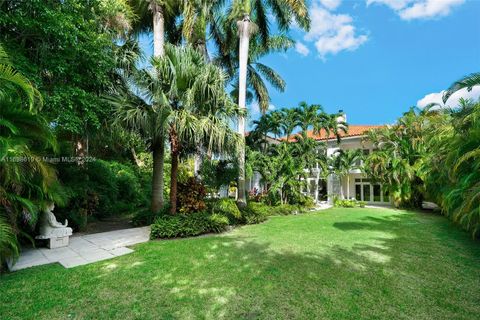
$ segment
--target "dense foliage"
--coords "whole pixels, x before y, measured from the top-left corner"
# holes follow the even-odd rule
[[[421,207],[423,200],[433,201],[438,204],[445,215],[461,225],[474,236],[478,236],[480,231],[480,173],[480,103],[462,100],[460,106],[450,109],[433,106],[419,112],[412,109],[401,117],[395,125],[386,128],[373,130],[368,136],[379,148],[368,156],[366,163],[365,170],[371,178],[384,184],[391,194],[396,205],[401,206]]]
[[[49,120],[55,122],[57,129],[63,130],[75,140],[84,140],[101,126],[110,113],[108,105],[102,101],[101,96],[113,82],[114,71],[117,66],[115,61],[117,46],[114,42],[120,26],[112,24],[117,12],[106,4],[122,1],[85,1],[81,0],[49,1],[40,0],[18,1],[7,0],[0,3],[0,40],[10,54],[15,57],[15,66],[37,86],[45,102],[44,112]],[[128,22],[128,7],[116,8],[124,17]]]
[[[252,169],[260,174],[265,188],[266,201],[271,204],[294,204],[304,201],[300,191],[302,187],[306,188],[305,178],[315,169],[317,173],[328,174],[326,150],[326,145],[315,141],[309,134],[310,129],[314,134],[333,134],[339,138],[340,133],[347,130],[346,124],[339,120],[340,114],[326,114],[320,105],[309,105],[303,102],[296,108],[269,112],[255,122],[256,127],[248,136],[249,153],[247,151],[247,163]],[[284,139],[278,139],[282,134]],[[297,133],[293,134],[296,130],[301,130]]]
[[[368,139],[377,146],[377,150],[369,155],[364,166],[367,174],[375,181],[382,183],[396,206],[421,207],[424,196],[424,186],[421,177],[420,167],[429,151],[427,144],[427,133],[432,127],[427,115],[422,113],[419,115],[412,109],[406,113],[392,126],[373,130],[369,132]]]
[[[426,194],[441,206],[442,210],[445,215],[461,225],[475,236],[480,236],[480,103],[465,102],[457,109],[452,110],[441,116],[440,123],[436,122],[427,135],[429,147],[433,150],[426,158],[425,163],[422,167],[425,184]]]
[[[74,164],[63,164],[59,166],[60,172],[59,178],[63,181],[63,187],[69,200],[67,206],[56,209],[59,217],[68,219],[75,230],[84,230],[89,217],[99,219],[115,215],[120,215],[127,212],[131,212],[147,205],[147,196],[149,193],[149,176],[141,172],[138,168],[131,164],[114,162],[114,161],[95,160],[82,166]]]

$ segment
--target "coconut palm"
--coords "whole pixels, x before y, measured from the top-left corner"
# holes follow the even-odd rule
[[[265,44],[268,38],[269,30],[267,15],[267,7],[270,6],[277,21],[280,29],[288,30],[294,19],[301,27],[309,29],[309,20],[307,7],[304,0],[292,0],[287,2],[276,0],[269,1],[253,0],[234,0],[228,15],[232,20],[237,19],[237,26],[239,41],[239,88],[238,105],[242,110],[246,110],[246,89],[249,43],[251,35],[258,30]],[[238,202],[242,204],[246,204],[245,181],[245,151],[243,148],[239,155],[239,175]],[[238,120],[238,131],[243,137],[245,130],[245,120],[241,115]],[[255,17],[255,21],[252,23],[250,16]]]
[[[476,72],[464,77],[461,79],[455,82],[444,92],[443,97],[443,102],[446,103],[450,96],[454,93],[460,90],[465,88],[469,91],[471,91],[474,86],[476,86],[480,85],[480,72]]]
[[[153,149],[164,134],[168,135],[172,160],[170,198],[171,213],[176,213],[177,195],[177,181],[179,158],[187,145],[201,145],[209,152],[221,153],[230,148],[236,148],[241,143],[241,139],[229,128],[228,121],[237,116],[239,111],[224,90],[226,75],[219,67],[206,62],[201,53],[190,47],[177,47],[167,44],[164,57],[151,59],[153,70],[140,70],[129,79],[133,84],[128,94],[119,93],[112,101],[116,108],[116,121],[125,124],[135,129],[148,139]],[[152,207],[158,208],[158,199],[152,199]],[[153,180],[153,188],[158,188],[159,179]],[[160,169],[154,166],[154,171]]]
[[[269,38],[266,45],[262,45],[259,34],[252,36],[249,46],[246,82],[247,91],[246,96],[248,102],[253,100],[258,103],[259,108],[262,113],[266,112],[270,106],[270,94],[266,83],[279,92],[283,92],[286,88],[286,84],[283,78],[272,68],[261,62],[260,59],[271,53],[284,52],[293,46],[294,41],[285,35],[277,35]],[[223,45],[219,46],[219,53],[214,61],[220,65],[228,72],[233,89],[231,92],[232,96],[238,97],[239,91],[239,42],[228,44],[228,38],[219,30],[215,41],[220,41]],[[223,24],[226,28],[230,27],[226,20]]]

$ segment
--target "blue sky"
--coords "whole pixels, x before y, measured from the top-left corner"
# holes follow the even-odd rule
[[[420,105],[439,100],[443,89],[447,88],[453,81],[471,72],[480,71],[480,1],[447,0],[313,0],[309,2],[312,25],[309,34],[295,28],[289,33],[297,42],[297,46],[284,54],[273,54],[261,61],[277,70],[287,82],[287,89],[282,93],[271,89],[272,109],[295,106],[301,101],[322,104],[327,112],[334,112],[342,108],[347,114],[349,124],[374,124],[391,123],[411,106]],[[468,97],[480,95],[480,89],[468,94],[459,93]],[[253,104],[251,112],[253,118],[258,116],[257,108]],[[455,104],[459,97],[454,97],[447,104]]]

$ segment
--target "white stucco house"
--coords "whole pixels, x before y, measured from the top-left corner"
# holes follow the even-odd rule
[[[331,202],[335,196],[351,199],[353,198],[360,201],[364,201],[370,204],[385,205],[390,205],[390,198],[383,188],[380,184],[373,184],[359,169],[351,170],[348,176],[340,178],[334,174],[330,174],[326,179],[322,178],[321,172],[317,169],[310,173],[307,182],[308,187],[301,191],[305,194],[310,196],[318,202],[325,201]],[[341,135],[341,141],[338,145],[336,137],[332,134],[326,135],[324,131],[317,135],[311,131],[307,132],[308,137],[312,138],[327,145],[327,155],[330,156],[340,149],[362,149],[364,154],[370,153],[374,148],[373,144],[366,139],[366,132],[371,129],[382,127],[378,125],[357,125],[351,124],[348,128],[348,133]],[[261,177],[258,173],[254,173],[253,177],[247,181],[247,188],[252,189],[262,190]],[[346,116],[344,116],[342,120],[346,122]]]

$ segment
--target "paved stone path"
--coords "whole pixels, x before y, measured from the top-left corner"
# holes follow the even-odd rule
[[[70,268],[81,265],[112,258],[133,252],[133,250],[126,247],[135,244],[149,241],[150,227],[142,227],[140,228],[133,228],[113,231],[79,236],[72,236],[68,247],[52,249],[45,248],[27,249],[22,252],[17,262],[9,269],[13,271],[35,266],[58,262],[66,268]]]

